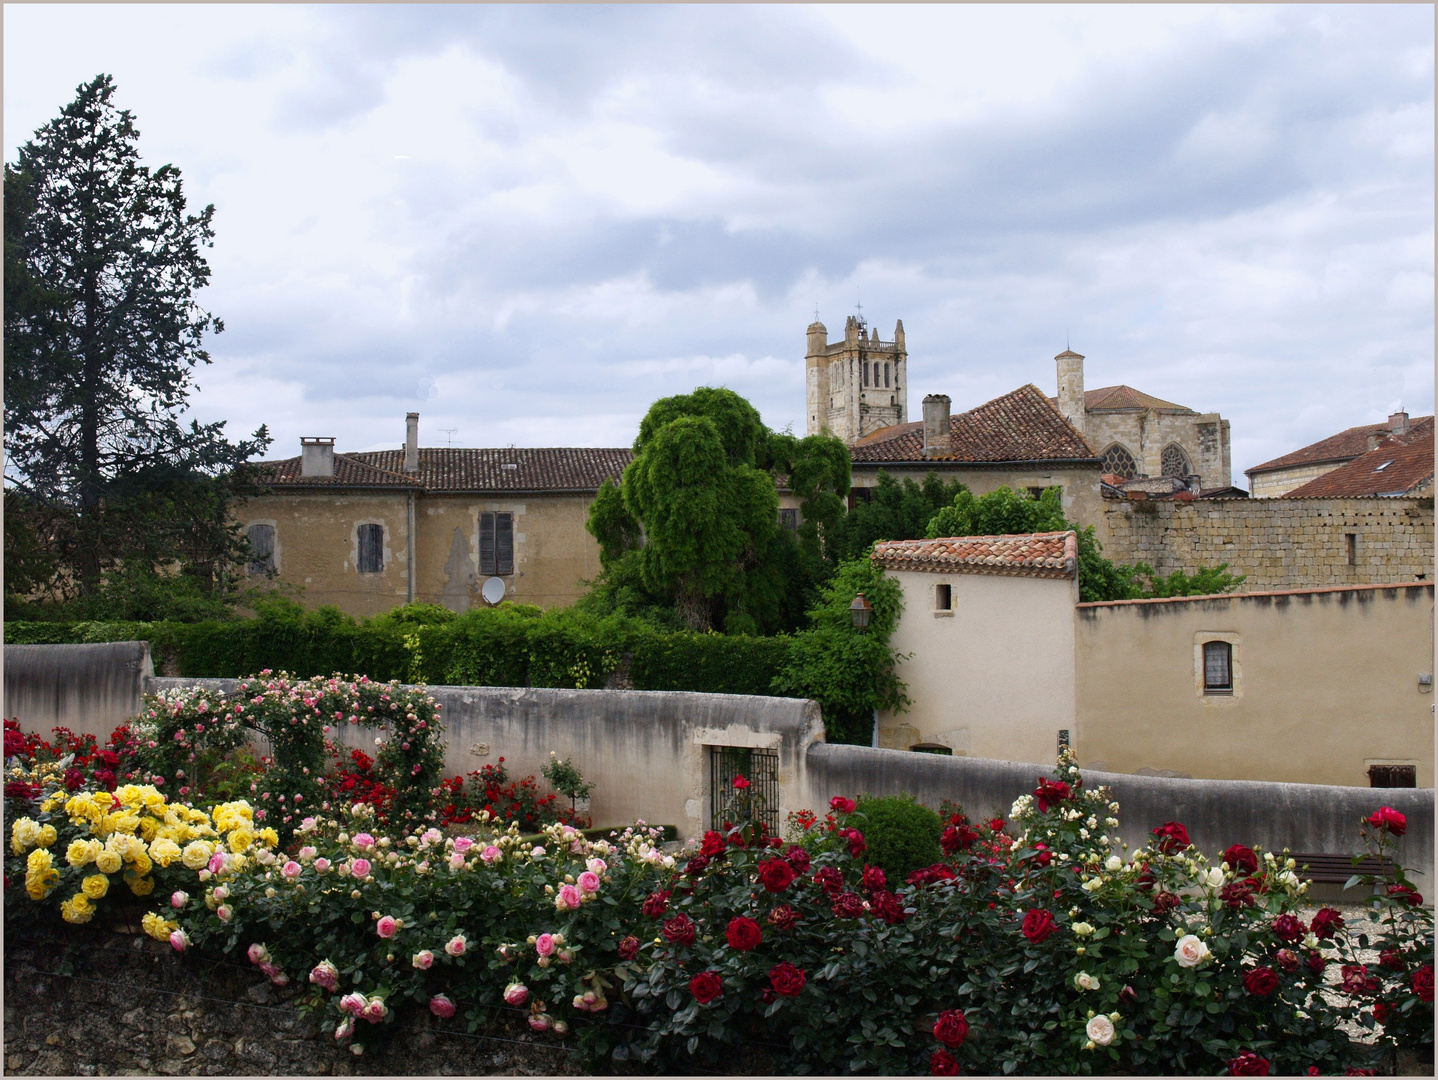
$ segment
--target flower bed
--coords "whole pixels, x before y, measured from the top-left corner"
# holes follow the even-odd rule
[[[600,840],[552,823],[537,844],[477,811],[468,834],[454,837],[425,822],[382,830],[369,803],[299,820],[286,847],[241,800],[200,809],[172,804],[153,786],[67,792],[60,773],[37,775],[38,798],[7,799],[6,919],[53,911],[72,923],[115,907],[146,905],[144,930],[176,947],[241,957],[278,985],[295,985],[337,1043],[361,1054],[409,1010],[473,1029],[494,1006],[526,1009],[534,1032],[574,1033],[594,1064],[625,1060],[668,1072],[726,1067],[740,1046],[774,1072],[986,1073],[1333,1073],[1369,1065],[1375,1049],[1352,1043],[1342,1028],[1356,1022],[1378,1034],[1378,1047],[1432,1045],[1433,918],[1404,876],[1372,901],[1378,933],[1355,937],[1331,908],[1300,919],[1306,888],[1286,856],[1232,845],[1217,866],[1192,849],[1181,823],[1162,823],[1142,850],[1127,853],[1114,844],[1118,807],[1103,790],[1089,791],[1069,757],[1003,820],[973,824],[951,810],[940,837],[944,859],[894,882],[868,862],[863,809],[837,798],[825,816],[794,814],[782,839],[744,822],[671,855],[643,824]],[[1381,807],[1361,827],[1373,850],[1394,856],[1406,823]],[[1380,963],[1361,964],[1360,950],[1377,950]]]

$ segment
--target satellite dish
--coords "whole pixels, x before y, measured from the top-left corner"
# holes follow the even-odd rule
[[[481,594],[485,601],[491,605],[497,605],[504,597],[506,590],[506,585],[502,578],[493,575],[485,581],[481,590]]]

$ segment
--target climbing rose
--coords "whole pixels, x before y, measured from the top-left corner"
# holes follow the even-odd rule
[[[782,996],[797,996],[802,990],[806,982],[806,976],[805,971],[786,961],[774,966],[769,973],[769,978],[772,986],[776,993]]]
[[[1369,974],[1366,965],[1353,964],[1341,966],[1341,984],[1344,990],[1356,994],[1364,992],[1372,992],[1378,989],[1378,981]]]
[[[1040,813],[1046,813],[1054,806],[1071,798],[1072,792],[1069,784],[1063,781],[1051,782],[1041,777],[1033,794]]]
[[[871,901],[872,910],[891,925],[905,922],[906,914],[902,905],[893,893],[883,890],[879,890],[872,894]]]
[[[1279,981],[1277,974],[1270,968],[1266,966],[1261,966],[1253,969],[1245,974],[1242,981],[1245,989],[1251,994],[1258,997],[1266,997],[1273,993],[1278,987]]]
[[[1275,955],[1275,959],[1286,972],[1293,972],[1297,970],[1300,965],[1299,957],[1290,949],[1279,949]]]
[[[931,1074],[937,1076],[959,1076],[959,1062],[945,1050],[938,1050],[932,1054],[930,1060]]]
[[[1421,906],[1423,901],[1422,895],[1410,887],[1405,885],[1394,884],[1388,886],[1386,891],[1388,897],[1396,902],[1406,904],[1413,907]]]
[[[446,953],[452,956],[459,956],[464,954],[467,949],[467,940],[462,934],[454,936],[445,946]]]
[[[1329,907],[1323,907],[1312,917],[1311,928],[1314,935],[1320,939],[1327,939],[1332,937],[1337,930],[1342,928],[1344,924],[1341,912]]]
[[[1413,973],[1411,983],[1413,991],[1422,1001],[1432,1003],[1434,995],[1434,972],[1431,964],[1426,964]]]
[[[726,932],[726,940],[731,948],[741,951],[749,951],[757,947],[762,942],[762,931],[758,923],[747,917],[739,916],[730,920]]]
[[[786,858],[797,874],[807,873],[811,865],[811,859],[807,850],[800,846],[794,845],[789,848]]]
[[[1265,1059],[1250,1051],[1244,1051],[1238,1056],[1228,1061],[1228,1074],[1232,1076],[1269,1076],[1270,1063]]]
[[[737,790],[741,791],[751,786],[750,781],[741,774],[735,776],[733,782],[733,787]]]
[[[832,895],[843,888],[843,876],[836,868],[829,866],[824,866],[814,873],[814,881],[821,886],[827,894]]]
[[[378,920],[376,926],[376,930],[379,936],[386,939],[393,938],[397,931],[397,922],[393,917],[386,915]]]
[[[956,1048],[964,1043],[969,1030],[969,1026],[963,1011],[951,1008],[940,1013],[933,1027],[933,1034],[935,1039],[949,1048]]]
[[[711,830],[706,832],[699,853],[711,859],[726,853],[727,845],[722,835],[716,831]]]
[[[715,971],[705,971],[694,976],[690,982],[691,993],[699,1004],[704,1005],[709,1003],[722,995],[723,991],[722,979]]]
[[[1185,827],[1181,823],[1171,821],[1152,830],[1153,835],[1159,837],[1159,850],[1164,854],[1173,854],[1182,850],[1190,845],[1190,840]]]
[[[861,885],[864,890],[870,892],[884,888],[886,884],[886,877],[884,871],[878,867],[866,866],[863,871]]]
[[[788,904],[777,906],[771,910],[767,917],[768,922],[780,930],[790,930],[799,920],[798,912]]]
[[[456,1011],[456,1007],[453,1001],[443,994],[433,996],[429,1003],[429,1010],[440,1019],[447,1019],[453,1017]]]
[[[968,849],[979,837],[978,832],[966,825],[949,825],[944,830],[941,836],[941,845],[945,854],[953,855],[959,851]]]
[[[1303,921],[1291,914],[1284,914],[1277,917],[1273,922],[1272,926],[1275,936],[1285,943],[1293,943],[1299,941],[1305,936],[1307,929]]]
[[[528,989],[523,983],[513,982],[506,986],[503,996],[506,1003],[512,1006],[521,1006],[528,999],[529,993]]]
[[[413,967],[420,970],[427,970],[433,965],[434,959],[434,954],[429,950],[421,950],[412,956],[411,962]]]
[[[1375,829],[1386,831],[1395,836],[1402,836],[1406,831],[1406,817],[1401,812],[1389,807],[1382,807],[1371,815],[1367,820],[1368,824]]]
[[[1031,909],[1025,915],[1022,925],[1022,933],[1030,942],[1036,944],[1040,943],[1053,933],[1056,928],[1052,915],[1045,910]]]
[[[777,893],[782,892],[790,886],[797,876],[791,863],[787,859],[773,858],[760,863],[757,871],[759,880],[768,892]]]
[[[839,894],[835,899],[831,907],[833,914],[838,918],[845,918],[852,919],[861,917],[864,913],[863,899],[857,894],[845,891]]]
[[[552,934],[547,933],[538,935],[536,939],[535,946],[537,953],[540,957],[547,957],[553,955],[557,947]]]
[[[867,848],[867,843],[863,835],[859,830],[851,828],[844,830],[840,830],[839,835],[849,841],[848,850],[851,857],[858,858]]]

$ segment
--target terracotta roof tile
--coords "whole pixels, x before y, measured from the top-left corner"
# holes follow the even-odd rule
[[[1074,531],[1029,534],[961,537],[880,542],[873,547],[872,562],[886,570],[996,574],[1012,576],[1073,577],[1077,571],[1077,540]]]
[[[1431,437],[1404,444],[1396,439],[1385,440],[1377,448],[1287,493],[1289,498],[1318,497],[1399,496],[1416,492],[1432,482],[1434,474],[1434,445]]]
[[[273,470],[265,481],[274,486],[296,486],[419,487],[431,492],[597,491],[605,479],[618,479],[633,456],[629,448],[471,448],[443,447],[419,449],[419,472],[413,477],[404,473],[404,450],[400,449],[335,455],[336,475],[334,479],[300,478],[300,458],[261,463],[262,469]]]
[[[1373,435],[1386,436],[1389,431],[1388,422],[1353,427],[1307,446],[1245,470],[1247,476],[1299,465],[1351,460],[1366,452],[1369,437]],[[1428,416],[1410,420],[1408,432],[1403,435],[1389,436],[1403,442],[1411,442],[1417,439],[1432,439],[1435,418]]]
[[[923,425],[921,421],[884,428],[862,439],[850,449],[854,464],[911,461],[1005,462],[1010,461],[1091,461],[1098,457],[1081,435],[1069,424],[1037,386],[1029,384],[971,410],[951,416],[952,453],[927,459],[923,452]]]

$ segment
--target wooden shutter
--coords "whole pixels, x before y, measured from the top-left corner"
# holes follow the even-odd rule
[[[494,531],[495,539],[495,574],[499,576],[513,575],[514,569],[513,515],[508,513],[498,513],[494,515],[495,521]]]
[[[251,573],[267,573],[273,569],[274,565],[273,555],[274,551],[275,527],[267,524],[255,524],[248,529],[248,538],[251,554],[249,569]]]
[[[358,527],[358,571],[366,573],[377,573],[383,571],[383,527],[376,524],[365,524]]]
[[[493,576],[496,572],[496,560],[495,513],[479,513],[479,573],[484,576]]]

